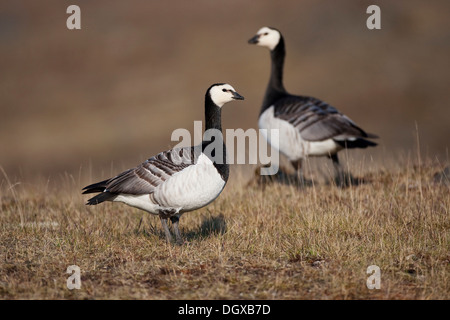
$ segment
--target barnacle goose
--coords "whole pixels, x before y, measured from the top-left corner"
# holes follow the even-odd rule
[[[283,68],[285,56],[285,45],[283,37],[276,28],[263,27],[247,42],[261,46],[266,47],[270,50],[271,58],[271,74],[264,98],[259,117],[259,127],[263,129],[279,129],[279,141],[270,141],[270,137],[265,136],[269,143],[287,157],[301,177],[301,161],[308,156],[327,156],[332,160],[336,173],[336,180],[345,184],[344,173],[339,163],[337,152],[344,148],[365,148],[378,145],[366,138],[377,138],[377,136],[366,132],[360,128],[348,117],[341,113],[337,109],[322,101],[313,97],[292,95],[285,90],[283,83]]]
[[[105,201],[121,202],[159,216],[164,230],[167,242],[171,242],[172,238],[166,220],[171,219],[177,243],[183,243],[178,226],[180,216],[185,212],[191,211],[206,206],[217,198],[224,188],[229,176],[229,169],[226,159],[225,145],[223,141],[221,125],[221,109],[224,104],[231,101],[244,99],[230,84],[213,84],[207,91],[205,97],[205,134],[212,131],[218,133],[208,140],[204,137],[202,143],[197,146],[178,148],[162,152],[144,162],[138,166],[121,173],[114,177],[85,187],[83,194],[94,193],[100,193],[87,201],[87,205],[96,205]]]

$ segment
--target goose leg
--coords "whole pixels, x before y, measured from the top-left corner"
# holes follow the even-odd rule
[[[351,184],[351,176],[350,175],[345,173],[345,172],[340,164],[339,159],[337,153],[328,156],[332,160],[335,171],[335,181],[338,186],[345,186],[349,184]],[[349,181],[346,180],[350,179]]]
[[[167,217],[160,216],[161,221],[165,234],[167,243],[171,243],[172,239],[172,237],[169,230],[167,223]]]
[[[307,186],[312,184],[310,180],[305,179],[304,175],[303,174],[302,165],[303,159],[297,159],[299,160],[295,160],[291,161],[291,163],[295,169],[296,171],[296,177],[300,183],[301,186]]]
[[[179,229],[179,217],[177,216],[172,216],[170,219],[172,223],[174,230],[176,239],[176,243],[179,245],[181,245],[183,242]]]

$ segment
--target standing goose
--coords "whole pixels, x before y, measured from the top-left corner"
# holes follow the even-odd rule
[[[291,95],[285,89],[283,83],[283,68],[285,57],[285,45],[283,37],[277,29],[267,27],[263,27],[247,42],[261,46],[266,47],[270,50],[271,58],[271,74],[264,98],[259,117],[259,127],[263,129],[279,129],[279,141],[270,141],[270,137],[265,136],[269,143],[287,157],[301,177],[301,160],[308,156],[327,156],[332,160],[336,173],[336,180],[345,184],[343,170],[339,163],[337,152],[344,148],[364,148],[376,146],[375,142],[366,139],[378,137],[367,133],[356,125],[352,120],[327,103],[312,97]]]
[[[215,140],[203,140],[201,145],[174,149],[162,152],[144,162],[138,166],[121,173],[117,176],[85,187],[83,194],[92,193],[100,193],[87,201],[87,205],[96,205],[105,201],[121,202],[159,216],[164,230],[167,242],[171,242],[172,238],[167,223],[167,219],[171,220],[178,245],[183,242],[181,237],[178,225],[180,216],[185,212],[196,210],[207,205],[216,199],[222,191],[228,179],[229,169],[226,159],[225,145],[223,141],[221,125],[221,109],[224,104],[233,100],[243,100],[244,98],[236,92],[230,84],[214,84],[207,91],[205,97],[205,130],[216,131]]]

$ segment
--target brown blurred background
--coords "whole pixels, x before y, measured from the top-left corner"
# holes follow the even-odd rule
[[[315,96],[328,102],[349,116],[366,130],[380,136],[380,147],[364,151],[365,156],[381,159],[385,156],[416,149],[416,122],[418,126],[422,151],[428,155],[448,161],[450,109],[449,105],[450,1],[377,1],[331,0],[259,1],[227,0],[151,1],[147,0],[107,1],[15,0],[0,3],[0,164],[10,176],[25,179],[102,168],[94,176],[104,178],[109,174],[133,166],[156,153],[176,144],[170,141],[171,132],[177,128],[193,129],[193,120],[203,120],[203,102],[205,89],[214,82],[229,82],[247,99],[242,102],[229,104],[223,114],[223,128],[256,128],[260,105],[269,75],[269,55],[267,50],[248,45],[247,41],[262,26],[275,26],[283,32],[287,46],[287,58],[285,68],[285,87],[292,93]],[[381,6],[382,30],[366,29],[366,9],[371,3]],[[66,25],[66,9],[72,3],[81,7],[81,30],[67,30]]]

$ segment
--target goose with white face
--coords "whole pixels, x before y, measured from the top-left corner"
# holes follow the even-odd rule
[[[237,93],[236,91],[231,85],[227,84],[218,84],[211,87],[209,92],[211,97],[211,99],[218,107],[222,107],[224,104],[234,100],[244,100],[244,97]]]
[[[275,29],[267,27],[263,27],[258,31],[256,35],[249,40],[249,44],[255,44],[259,46],[267,47],[271,51],[275,49],[279,42],[281,37],[281,35],[279,31]]]
[[[83,194],[98,193],[87,201],[87,205],[96,205],[106,201],[121,202],[159,216],[165,233],[167,242],[171,242],[172,237],[166,221],[170,218],[175,234],[177,243],[182,244],[182,240],[178,225],[180,216],[185,212],[192,211],[205,206],[212,202],[219,196],[228,180],[229,172],[229,165],[225,162],[219,162],[210,153],[206,153],[207,148],[215,150],[216,140],[203,140],[199,146],[177,148],[159,153],[134,168],[125,171],[111,178],[86,186],[83,190]],[[205,128],[217,129],[221,132],[221,107],[227,102],[244,99],[230,84],[218,83],[208,88],[205,94]],[[226,159],[226,152],[224,147],[223,152],[221,160]]]

